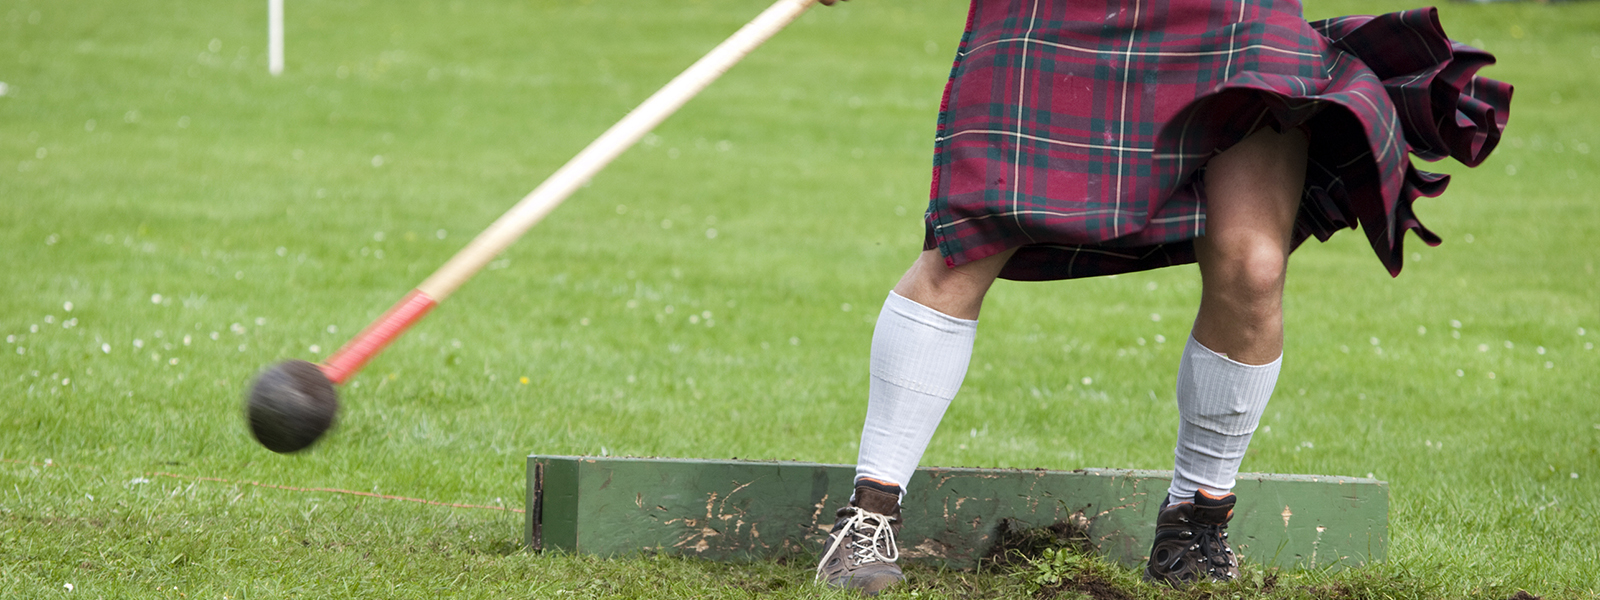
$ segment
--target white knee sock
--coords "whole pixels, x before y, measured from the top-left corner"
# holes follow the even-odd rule
[[[969,365],[978,321],[952,317],[890,292],[876,324],[871,351],[869,403],[859,451],[857,478],[868,478],[905,488],[914,472],[946,409],[960,387]]]
[[[1200,344],[1191,335],[1183,352],[1177,382],[1177,401],[1181,416],[1175,453],[1175,472],[1169,491],[1169,503],[1192,500],[1199,489],[1215,496],[1226,495],[1233,488],[1240,464],[1274,388],[1280,369],[1282,357],[1266,365],[1245,365],[1218,354]]]

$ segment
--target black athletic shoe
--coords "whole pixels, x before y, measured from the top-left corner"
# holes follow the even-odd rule
[[[1233,515],[1236,496],[1230,494],[1220,497],[1212,497],[1202,491],[1197,494],[1194,501],[1168,506],[1164,500],[1158,516],[1156,535],[1145,574],[1146,580],[1163,582],[1176,587],[1197,581],[1203,577],[1216,581],[1227,581],[1238,577],[1238,559],[1228,544],[1226,528]]]
[[[899,556],[895,536],[901,525],[898,489],[863,481],[858,484],[854,498],[849,505],[838,510],[836,522],[830,534],[816,573],[816,580],[834,588],[855,589],[869,596],[876,595],[883,590],[904,580],[901,568],[896,563]]]

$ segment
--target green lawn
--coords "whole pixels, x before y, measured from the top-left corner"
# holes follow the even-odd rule
[[[267,75],[262,3],[0,0],[0,287],[0,586],[8,595],[191,598],[368,597],[814,597],[808,564],[723,565],[669,558],[604,559],[519,552],[521,515],[242,484],[337,488],[475,505],[521,507],[524,458],[529,452],[853,462],[863,412],[867,346],[880,301],[919,248],[934,115],[966,9],[960,0],[858,0],[806,15],[630,151],[344,387],[341,425],[312,452],[280,457],[256,446],[240,420],[240,396],[256,371],[282,358],[325,358],[602,130],[765,6],[763,1],[290,2],[287,72]],[[1554,598],[1600,594],[1600,386],[1600,251],[1586,242],[1600,236],[1600,3],[1452,5],[1440,7],[1446,31],[1501,58],[1486,74],[1518,85],[1513,117],[1500,150],[1480,169],[1435,165],[1457,176],[1445,197],[1419,203],[1422,220],[1447,239],[1438,249],[1411,238],[1405,275],[1390,279],[1357,232],[1303,248],[1291,261],[1285,370],[1245,470],[1377,477],[1392,484],[1389,562],[1340,575],[1292,574],[1271,594],[1504,598],[1519,589]],[[1199,291],[1193,267],[1096,280],[996,286],[987,305],[971,374],[924,461],[941,466],[1169,469],[1176,417],[1170,381]],[[1027,593],[1020,575],[916,571],[916,595],[993,597]],[[1400,10],[1405,4],[1313,1],[1310,17]]]

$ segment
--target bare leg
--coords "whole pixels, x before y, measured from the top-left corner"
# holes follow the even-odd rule
[[[924,251],[895,286],[894,291],[901,296],[950,316],[974,321],[978,317],[983,299],[1007,261],[1015,253],[1014,249],[950,269],[941,254],[936,250]]]
[[[1193,333],[1196,340],[1212,350],[1240,363],[1256,365],[1272,362],[1282,355],[1283,339],[1282,297],[1292,232],[1303,185],[1308,142],[1304,134],[1296,130],[1281,134],[1264,129],[1208,162],[1206,177],[1206,234],[1194,242],[1203,282],[1202,298]]]

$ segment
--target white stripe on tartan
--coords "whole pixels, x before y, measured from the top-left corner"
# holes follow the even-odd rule
[[[1130,54],[1124,54],[1124,74],[1120,96],[1120,113],[1118,118],[1119,128],[1118,139],[1126,139],[1126,133],[1128,125],[1127,116],[1128,89],[1132,71],[1131,65],[1134,57]],[[1120,226],[1121,220],[1116,216],[1120,216],[1124,173],[1119,172],[1114,174],[1115,182],[1114,208],[1117,212],[1111,220],[1111,238],[1119,237],[1121,233]],[[1137,37],[1140,12],[1142,8],[1142,0],[1135,0],[1133,18],[1130,28],[1128,43],[1128,48],[1133,48]],[[1121,166],[1123,162],[1122,152],[1118,150],[1117,165]]]
[[[1105,51],[1036,39],[1028,39],[1032,43],[1088,54],[1114,54],[1119,56],[1160,57],[1199,57],[1218,56],[1235,52],[1235,50],[1191,51]],[[1320,54],[1312,52],[1298,52],[1264,44],[1253,44],[1236,49],[1237,51],[1252,50],[1260,50],[1299,57],[1320,58]],[[986,47],[1006,43],[1022,42],[1021,38],[1002,38],[971,48],[960,55],[964,58]]]
[[[1060,140],[1016,132],[987,129],[965,129],[935,139],[936,143],[941,143],[946,140],[956,137],[969,134],[982,134],[1006,136],[1057,145],[1089,149],[1147,153],[1153,152],[1153,148],[1141,148],[1122,145],[1108,145],[1090,144]]]
[[[1028,103],[1025,95],[1027,75],[1028,48],[1033,30],[1037,22],[1038,0],[1034,0],[1033,11],[1030,17],[1029,26],[1022,40],[1021,62],[1018,74],[1017,130],[1015,134],[1019,139],[1024,137],[1022,129],[1025,125],[1024,110]],[[1020,181],[1022,143],[1017,143],[1015,149],[1013,164],[1014,170],[1012,180],[1012,206],[1014,213],[1014,220],[1018,230],[1028,237],[1030,242],[1036,241],[1022,224],[1019,212],[1015,212],[1020,203],[1020,192],[1022,185]]]

